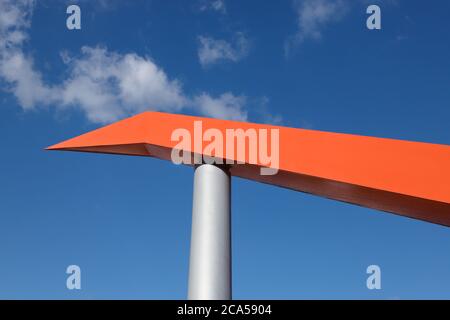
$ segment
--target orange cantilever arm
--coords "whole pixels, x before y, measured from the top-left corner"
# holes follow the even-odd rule
[[[444,145],[344,134],[207,118],[156,112],[145,112],[49,147],[48,150],[63,150],[147,156],[170,160],[172,150],[176,147],[178,142],[172,140],[172,134],[176,129],[183,128],[195,135],[194,122],[202,121],[202,130],[214,128],[226,135],[226,129],[256,129],[279,129],[279,158],[278,173],[274,175],[260,175],[261,162],[246,161],[242,164],[232,164],[229,169],[232,175],[320,196],[393,213],[450,227],[450,146]],[[193,152],[197,151],[192,145],[182,150]],[[201,150],[202,155],[215,156],[207,152]],[[250,151],[247,144],[246,152]]]

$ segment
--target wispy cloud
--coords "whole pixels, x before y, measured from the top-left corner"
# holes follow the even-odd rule
[[[308,40],[318,40],[322,38],[324,31],[327,27],[340,21],[344,18],[353,6],[357,5],[368,6],[374,2],[370,0],[294,0],[293,5],[297,18],[297,31],[286,40],[284,48],[285,56],[289,56],[303,43]],[[378,0],[377,2],[387,6],[396,5],[400,4],[400,0]]]
[[[222,118],[234,120],[240,120],[244,121],[247,120],[247,112],[243,109],[246,102],[246,96],[235,96],[231,93],[225,93],[221,95],[217,98],[214,98],[207,94],[203,93],[194,99],[194,103],[201,108],[202,112],[209,112],[210,116],[218,118]]]
[[[269,107],[269,98],[265,96],[255,100],[254,103],[256,107],[253,112],[257,115],[261,122],[274,125],[281,125],[285,122],[284,121],[283,117],[279,114],[275,114],[271,112],[270,111],[268,105]]]
[[[68,78],[57,85],[44,83],[42,74],[35,69],[32,57],[24,52],[24,44],[28,38],[28,31],[35,2],[31,0],[0,0],[0,77],[6,85],[6,89],[14,94],[23,109],[28,110],[46,106],[51,106],[61,110],[72,108],[80,108],[91,122],[110,122],[132,114],[146,110],[177,111],[188,109],[209,116],[242,120],[246,120],[247,114],[244,108],[245,98],[227,92],[215,98],[206,93],[196,96],[191,96],[185,93],[180,82],[176,79],[172,79],[150,57],[143,57],[133,53],[121,54],[110,51],[103,47],[83,47],[79,55],[72,56],[66,52],[62,52],[62,58],[67,67]]]
[[[200,4],[200,11],[215,11],[224,14],[227,12],[225,2],[224,0],[202,0]]]
[[[294,6],[297,16],[297,32],[288,39],[285,44],[285,53],[288,57],[292,51],[302,43],[307,40],[316,40],[321,38],[323,29],[328,25],[337,22],[343,18],[348,11],[349,7],[349,3],[345,0],[294,0]]]
[[[203,67],[207,67],[216,63],[223,61],[228,61],[237,62],[247,56],[250,47],[248,39],[244,35],[242,32],[238,32],[235,37],[233,43],[228,42],[224,40],[211,38],[212,37],[200,36],[198,37],[199,43],[198,54],[199,62]]]

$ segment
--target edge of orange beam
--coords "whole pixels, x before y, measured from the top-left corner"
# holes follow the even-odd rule
[[[147,156],[170,160],[170,155],[177,142],[171,140],[171,133],[178,128],[185,128],[192,133],[194,121],[202,121],[203,131],[214,127],[224,134],[227,129],[278,129],[280,136],[279,154],[280,160],[278,175],[270,176],[259,175],[259,169],[263,166],[259,163],[233,164],[230,169],[231,175],[333,199],[443,225],[450,226],[450,146],[446,145],[362,136],[251,123],[156,112],[145,112],[57,144],[46,149]],[[206,157],[214,155],[202,152]]]

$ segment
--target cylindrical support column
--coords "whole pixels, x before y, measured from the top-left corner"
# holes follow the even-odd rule
[[[230,202],[231,180],[229,172],[225,166],[202,164],[195,168],[194,181],[193,206],[189,271],[188,300],[226,300],[231,299],[231,211]]]

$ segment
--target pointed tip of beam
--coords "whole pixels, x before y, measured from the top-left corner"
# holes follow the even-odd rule
[[[70,139],[50,146],[44,148],[45,151],[71,151],[69,150],[76,148],[85,147],[87,146],[78,145],[78,146],[74,144],[75,145],[70,145],[69,142],[74,139]]]
[[[64,149],[59,146],[61,144],[57,143],[59,144],[55,144],[44,148],[45,151],[54,151]]]
[[[43,150],[50,151],[56,150],[59,151],[85,151],[90,152],[93,148],[96,153],[101,147],[105,153],[110,153],[108,148],[110,147],[114,148],[118,146],[133,145],[144,142],[141,138],[140,132],[149,112],[143,112],[143,113],[130,117],[83,134],[47,147]]]

